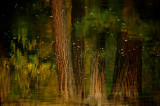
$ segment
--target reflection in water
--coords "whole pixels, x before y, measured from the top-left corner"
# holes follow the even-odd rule
[[[74,84],[72,67],[71,56],[68,40],[69,40],[67,34],[67,23],[65,11],[65,5],[63,0],[53,0],[52,3],[52,14],[54,17],[52,19],[53,35],[55,46],[55,51],[56,67],[58,74],[58,81],[59,85],[60,95],[64,100],[68,100],[69,98],[73,98],[74,96]]]
[[[72,9],[71,13],[72,19],[71,17],[72,27],[73,28],[72,31],[71,41],[72,57],[73,69],[75,77],[76,92],[78,97],[78,99],[84,99],[85,94],[85,90],[84,73],[84,40],[83,36],[85,35],[78,35],[76,32],[75,22],[76,24],[78,21],[78,24],[83,24],[83,22],[82,18],[83,18],[85,14],[84,5],[85,7],[84,2],[85,4],[84,0],[72,0]],[[79,13],[77,12],[78,10],[79,12]]]
[[[72,48],[72,54],[73,68],[75,76],[75,80],[76,90],[77,95],[79,99],[83,99],[85,95],[85,89],[84,74],[84,53],[83,55],[84,51],[84,40],[79,38],[77,38],[73,40],[74,45],[73,43]]]
[[[141,41],[133,40],[129,40],[129,36],[128,33],[124,32],[122,32],[117,45],[118,45],[117,50],[115,67],[114,74],[114,78],[113,91],[112,89],[113,94],[113,98],[114,98],[117,100],[134,100],[139,98],[139,91],[141,91],[142,81],[141,83],[142,69],[142,56],[141,52],[142,48],[142,43]]]
[[[105,59],[104,55],[105,43],[105,39],[106,33],[102,32],[102,33],[96,36],[94,40],[93,49],[92,59],[91,64],[91,77],[90,81],[91,79],[90,88],[90,92],[89,96],[90,102],[94,103],[98,102],[99,106],[100,105],[102,104],[102,100],[104,102],[106,98],[105,85],[105,80],[104,76],[105,68]]]
[[[10,91],[10,73],[9,72],[8,61],[6,60],[5,59],[3,63],[4,64],[0,63],[0,71],[1,69],[0,74],[0,104],[2,101],[2,103],[7,100],[7,95]]]
[[[160,105],[159,101],[160,89],[160,66],[159,68],[160,60],[160,42],[160,25],[158,16],[154,14],[153,10],[156,11],[157,6],[160,2],[157,0],[140,0],[98,0],[100,1],[92,0],[51,0],[51,4],[49,0],[31,1],[24,0],[23,2],[19,1],[8,2],[10,10],[14,10],[9,13],[1,12],[2,21],[4,21],[1,26],[0,49],[0,105],[8,106],[9,105],[49,105],[53,106],[66,105],[107,105],[153,105],[157,106]],[[9,42],[6,46],[6,42]],[[146,8],[148,12],[145,11]]]

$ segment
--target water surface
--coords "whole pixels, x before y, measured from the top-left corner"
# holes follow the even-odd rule
[[[5,10],[0,13],[2,22],[1,26],[0,47],[0,101],[1,106],[16,105],[32,106],[36,105],[43,106],[47,105],[56,106],[66,106],[71,105],[75,106],[96,105],[100,106],[121,105],[133,105],[156,106],[160,105],[160,51],[160,18],[158,15],[160,2],[157,0],[148,0],[144,1],[134,0],[102,0],[98,1],[94,0],[74,0],[62,1],[66,5],[56,5],[52,2],[51,4],[49,0],[17,1],[7,1],[1,6],[1,10]],[[58,20],[62,18],[62,22]]]

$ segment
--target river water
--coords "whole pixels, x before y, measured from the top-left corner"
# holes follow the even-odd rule
[[[49,0],[27,0],[21,1],[17,0],[13,1],[6,0],[1,6],[1,11],[0,15],[1,19],[0,54],[0,105],[5,106],[33,106],[43,106],[47,105],[54,106],[93,106],[124,106],[137,106],[141,105],[146,106],[160,106],[160,46],[160,23],[159,8],[160,2],[157,0],[102,0],[98,1],[94,0],[61,0],[65,3],[65,7],[63,11],[65,15],[64,17],[55,15],[51,12],[56,8]],[[61,17],[62,17],[66,29],[62,29],[56,36],[55,33],[60,26],[56,26],[55,22],[61,23],[60,22]],[[65,32],[64,37],[61,38],[61,33]]]

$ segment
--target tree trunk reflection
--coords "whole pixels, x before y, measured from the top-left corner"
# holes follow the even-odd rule
[[[120,37],[118,41],[118,46],[117,50],[115,67],[113,79],[114,79],[112,92],[113,96],[114,99],[119,100],[125,100],[128,98],[132,99],[133,100],[138,98],[139,96],[139,91],[141,90],[141,86],[142,80],[141,82],[142,70],[142,57],[141,52],[142,46],[142,42],[138,40],[129,40],[129,36],[128,33],[124,32],[122,32]]]
[[[85,12],[84,8],[85,4],[85,1],[83,0],[72,0],[72,27],[72,29],[73,27],[71,40],[72,44],[71,43],[72,51],[72,56],[73,68],[75,76],[76,93],[77,93],[79,99],[83,99],[85,94],[85,90],[84,73],[84,53],[83,55],[84,51],[84,42],[83,35],[78,35],[76,34],[76,30],[75,23],[83,24],[82,19],[83,15],[84,17]]]
[[[10,89],[10,75],[9,68],[9,64],[8,60],[4,60],[4,61],[2,64],[0,60],[0,104],[2,104],[6,102],[8,93],[9,93]],[[1,56],[0,58],[1,60]]]
[[[100,104],[106,99],[105,84],[104,76],[105,66],[105,57],[103,53],[104,53],[105,45],[105,33],[101,33],[101,34],[95,37],[93,47],[93,52],[91,60],[91,77],[90,90],[89,99],[92,100],[94,101],[92,102],[98,102],[96,103]]]
[[[73,98],[74,96],[73,85],[74,87],[73,80],[74,82],[72,75],[73,77],[72,69],[72,65],[69,44],[67,33],[67,25],[66,18],[65,5],[64,0],[52,0],[52,16],[53,14],[52,22],[54,43],[55,55],[56,62],[56,66],[58,74],[59,88],[60,92],[60,96],[64,98],[62,99],[68,100],[69,98]]]

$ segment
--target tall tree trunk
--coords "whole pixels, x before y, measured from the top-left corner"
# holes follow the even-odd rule
[[[142,46],[142,42],[138,40],[129,40],[129,36],[128,33],[124,32],[122,32],[118,41],[118,45],[117,50],[115,67],[113,79],[113,81],[114,79],[112,92],[114,99],[118,100],[122,100],[128,98],[131,100],[136,99],[139,97],[139,92],[141,89],[142,80],[141,82],[142,70],[142,56],[141,52]]]
[[[67,100],[74,97],[74,83],[72,69],[72,65],[70,52],[69,41],[67,33],[67,27],[65,3],[64,0],[52,0],[52,16],[53,14],[52,22],[53,32],[55,55],[56,62],[56,66],[58,74],[59,88],[60,92],[60,96]]]
[[[84,42],[83,38],[76,38],[73,43],[75,44],[73,45],[72,46],[72,53],[73,67],[75,78],[76,92],[79,99],[83,99],[85,95],[85,89],[84,74],[84,53],[83,55],[84,49]]]
[[[104,101],[106,99],[105,84],[104,72],[105,70],[105,57],[103,53],[104,53],[105,45],[105,33],[103,33],[95,37],[93,47],[93,51],[94,51],[92,56],[91,69],[91,77],[90,90],[89,99],[94,101],[98,103],[98,105],[101,105],[102,101]]]
[[[72,49],[73,71],[74,69],[75,78],[76,92],[78,96],[79,99],[83,99],[85,95],[85,90],[84,73],[84,53],[83,55],[84,51],[84,42],[83,35],[78,35],[76,34],[76,30],[75,23],[77,23],[77,21],[80,25],[83,24],[83,20],[82,19],[85,13],[85,1],[83,0],[72,0],[72,13],[71,11],[72,17],[72,29],[73,27],[71,40],[72,44],[71,45]]]

